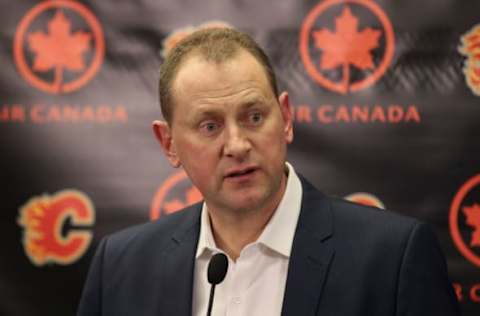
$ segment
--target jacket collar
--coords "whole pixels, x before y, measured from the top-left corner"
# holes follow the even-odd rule
[[[158,269],[162,270],[161,289],[162,297],[158,297],[160,302],[159,315],[170,315],[189,316],[192,312],[192,301],[193,279],[196,245],[197,247],[200,225],[200,217],[201,203],[197,203],[182,211],[186,213],[180,224],[176,228],[169,243],[164,250],[162,256],[163,260],[159,264]]]
[[[324,283],[328,273],[328,269],[335,250],[328,241],[333,234],[333,216],[328,198],[311,185],[308,181],[301,177],[303,192],[302,208],[293,243],[292,255],[290,259],[286,286],[282,312],[282,316],[299,315],[315,315],[320,301]]]

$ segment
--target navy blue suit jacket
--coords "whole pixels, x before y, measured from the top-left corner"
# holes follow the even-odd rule
[[[327,197],[302,178],[303,194],[301,211],[293,243],[282,310],[282,315],[295,316],[317,315],[321,316],[338,315],[395,316],[459,315],[457,302],[448,277],[444,258],[433,232],[425,225],[413,219]],[[184,316],[191,315],[194,261],[200,226],[200,203],[151,223],[127,229],[103,239],[93,260],[78,311],[78,316],[134,316]]]

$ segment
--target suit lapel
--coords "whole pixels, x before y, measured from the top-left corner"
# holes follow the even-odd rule
[[[328,199],[305,180],[301,178],[303,187],[302,206],[300,215],[293,243],[289,266],[284,299],[282,310],[282,316],[289,316],[300,315],[304,316],[315,315],[321,297],[323,285],[326,279],[330,263],[334,253],[334,250],[328,241],[329,237],[333,234],[333,228],[332,215]]]
[[[193,206],[194,210],[189,215],[176,230],[170,241],[163,255],[164,260],[158,268],[163,272],[161,284],[163,297],[158,299],[162,302],[160,309],[162,315],[191,316],[192,310],[193,272],[194,274],[195,254],[198,240],[200,223],[200,215],[201,203]]]

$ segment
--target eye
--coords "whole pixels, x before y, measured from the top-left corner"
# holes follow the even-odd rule
[[[257,111],[258,112],[254,112],[250,113],[248,118],[250,123],[254,125],[258,125],[263,122],[264,117],[262,113]]]
[[[217,122],[213,121],[207,121],[201,124],[200,125],[200,131],[205,134],[210,135],[216,133],[220,127],[220,126]]]

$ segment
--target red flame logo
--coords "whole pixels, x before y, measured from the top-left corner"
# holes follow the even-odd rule
[[[88,197],[79,191],[69,190],[64,190],[52,196],[44,195],[40,197],[35,197],[29,200],[25,205],[20,208],[18,224],[24,228],[23,242],[24,248],[27,255],[33,264],[40,266],[50,263],[56,263],[64,265],[71,264],[80,258],[88,248],[92,239],[92,232],[84,230],[71,230],[63,237],[62,230],[67,219],[70,219],[73,225],[89,226],[94,224],[94,209],[91,202]]]

